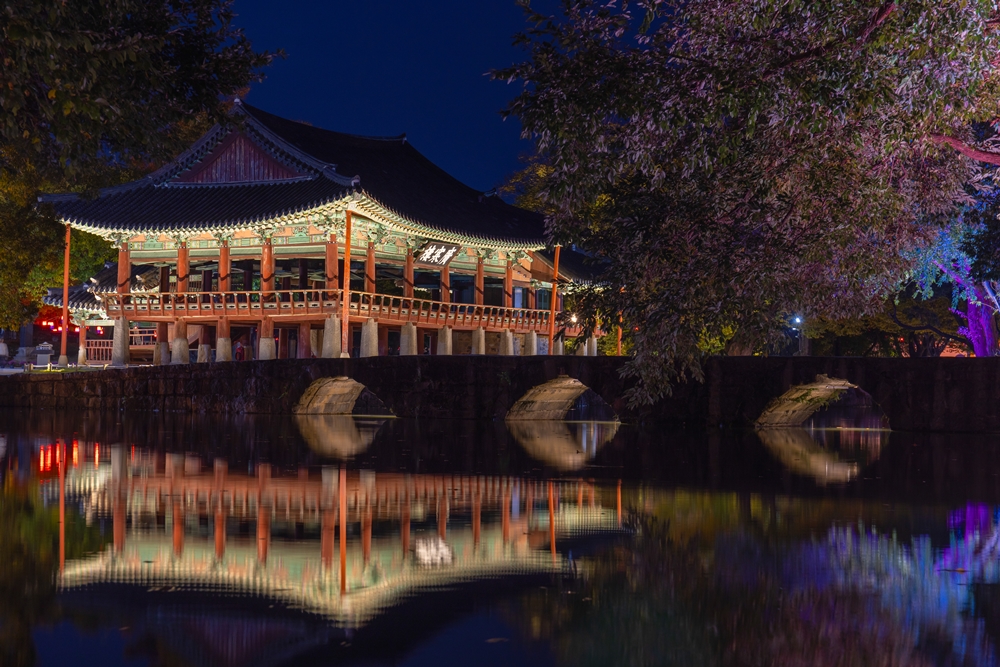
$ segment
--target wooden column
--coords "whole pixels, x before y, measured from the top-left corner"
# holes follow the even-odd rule
[[[177,284],[176,292],[185,294],[188,290],[190,268],[189,265],[189,251],[186,240],[182,240],[178,242],[177,253],[177,264],[176,269]],[[121,282],[121,276],[119,273],[119,282]],[[119,272],[121,269],[121,264],[119,264]]]
[[[258,504],[257,523],[257,548],[258,562],[262,565],[266,565],[269,550],[270,538],[270,528],[271,508],[269,504]]]
[[[126,294],[130,292],[131,267],[130,258],[130,254],[127,240],[119,247],[118,258],[117,281],[117,292],[120,294]],[[67,224],[67,260],[68,258],[69,236],[69,227]]]
[[[548,354],[552,356],[555,333],[555,324],[557,303],[560,251],[560,246],[556,244],[554,252],[553,274],[550,309],[550,313],[548,335]]]
[[[308,260],[304,258],[300,258],[298,261],[298,289],[304,290],[308,288]]]
[[[269,236],[263,239],[261,253],[261,290],[264,292],[270,292],[274,291],[274,282],[275,266],[272,240]]]
[[[326,298],[332,298],[329,293],[338,289],[338,264],[339,254],[336,232],[330,232],[325,248],[325,286],[328,293]]]
[[[411,500],[409,487],[405,491],[406,495],[406,499],[401,508],[401,540],[404,557],[408,554],[410,542],[411,522]]]
[[[333,509],[324,509],[321,516],[321,561],[324,573],[330,571],[333,566],[333,559],[336,530],[336,515]]]
[[[477,262],[475,280],[475,305],[484,305],[484,291],[485,287],[484,266],[484,259],[481,255],[477,257]]]
[[[375,244],[369,240],[367,248],[367,253],[365,267],[365,276],[364,291],[370,293],[374,293],[376,289],[376,281],[375,277],[376,273],[375,264]]]
[[[86,320],[82,320],[79,326],[79,350],[86,350],[87,330]],[[79,353],[78,356],[79,359]]]
[[[346,220],[343,281],[342,315],[341,320],[342,356],[350,356],[350,343],[349,339],[350,329],[350,288],[352,233],[352,211],[347,211],[345,215]]]
[[[228,240],[224,239],[220,241],[219,253],[220,253],[218,276],[218,291],[223,292],[227,292],[231,291],[231,264],[230,249]]]
[[[513,308],[513,261],[508,258],[506,264],[504,282],[504,306],[507,308]]]
[[[297,358],[302,359],[308,359],[312,357],[310,342],[311,326],[307,321],[299,324],[297,336]]]
[[[414,296],[414,263],[413,248],[407,247],[404,269],[404,296],[411,298]]]
[[[285,328],[278,328],[278,340],[277,359],[287,359],[289,350],[288,330]]]
[[[440,270],[440,283],[441,301],[447,303],[451,303],[450,272],[450,261]]]
[[[62,329],[60,343],[60,356],[59,363],[68,365],[67,346],[69,326],[70,326],[69,307],[70,250],[71,242],[71,227],[66,223],[65,234],[64,261],[63,282],[62,309]]]
[[[213,292],[214,272],[209,270],[204,270],[201,272],[202,276],[202,292]]]

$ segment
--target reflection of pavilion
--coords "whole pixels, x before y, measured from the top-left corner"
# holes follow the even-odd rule
[[[225,462],[217,461],[213,473],[202,474],[197,461],[169,454],[162,469],[144,463],[128,474],[123,450],[117,448],[112,454],[112,474],[92,498],[113,516],[113,548],[104,554],[65,563],[59,582],[65,591],[99,583],[134,584],[146,589],[208,591],[259,596],[322,615],[344,625],[361,625],[387,608],[422,590],[500,576],[561,571],[566,562],[556,549],[557,540],[581,534],[618,530],[622,509],[601,507],[592,484],[581,481],[541,482],[517,478],[394,474],[325,469],[321,477],[273,478],[269,465],[258,465],[256,476],[230,475]],[[288,542],[271,537],[298,526],[304,534],[319,533],[318,545],[304,541]],[[241,538],[234,534],[239,523],[256,523],[255,535]],[[426,553],[447,553],[432,566]],[[397,524],[398,529],[385,530],[386,521]],[[432,528],[423,527],[432,516]]]

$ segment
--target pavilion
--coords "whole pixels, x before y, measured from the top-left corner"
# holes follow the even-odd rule
[[[105,237],[120,250],[112,289],[101,289],[103,280],[52,295],[48,300],[76,313],[83,344],[89,316],[114,324],[111,365],[128,364],[130,326],[146,326],[156,341],[151,347],[153,364],[188,363],[191,345],[197,345],[199,361],[221,361],[232,360],[235,342],[244,354],[258,359],[427,354],[561,354],[563,337],[580,334],[571,321],[562,319],[560,284],[573,276],[559,275],[560,247],[546,249],[543,216],[507,204],[492,192],[479,192],[460,183],[414,149],[403,136],[378,138],[341,134],[281,118],[236,100],[229,124],[215,127],[172,162],[138,181],[102,190],[95,199],[69,193],[42,197],[68,229],[75,228]],[[596,354],[596,341],[588,341],[583,353]]]

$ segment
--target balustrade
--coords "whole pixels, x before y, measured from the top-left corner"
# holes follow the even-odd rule
[[[290,290],[164,293],[103,294],[102,299],[110,317],[124,316],[138,321],[145,317],[194,317],[198,316],[255,317],[291,315],[309,315],[322,316],[341,313],[341,290],[293,289]],[[373,318],[380,323],[399,325],[410,323],[434,328],[446,326],[467,330],[482,327],[490,331],[547,332],[551,312],[544,310],[436,301],[419,298],[351,291],[349,309],[351,317],[361,320]]]

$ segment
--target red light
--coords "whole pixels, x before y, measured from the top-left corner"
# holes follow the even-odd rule
[[[75,468],[79,465],[79,448],[78,441],[74,440],[72,444],[72,463]]]
[[[97,468],[98,467],[100,458],[99,453],[99,443],[95,442],[94,457],[95,457],[94,462],[95,468]]]
[[[78,326],[74,328],[74,333],[79,333],[80,331],[80,327]]]
[[[52,466],[52,447],[50,446],[45,448],[45,470],[47,471],[51,470]]]

